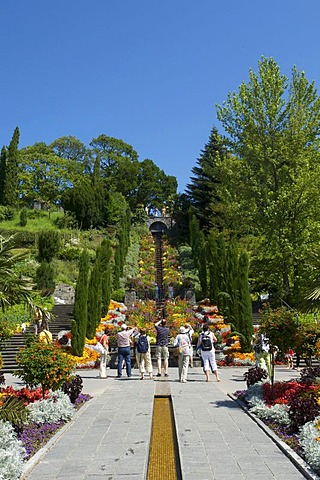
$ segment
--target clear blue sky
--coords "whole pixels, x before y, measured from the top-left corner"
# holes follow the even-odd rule
[[[21,128],[20,148],[41,141],[49,143],[62,136],[73,135],[88,146],[91,139],[103,133],[124,140],[137,150],[140,160],[150,158],[167,173],[177,177],[180,193],[184,190],[200,152],[206,143],[213,125],[221,131],[216,115],[215,105],[223,102],[229,92],[237,90],[242,80],[247,81],[250,67],[256,68],[261,56],[274,57],[283,73],[290,77],[293,64],[320,88],[320,0],[314,0],[192,0],[30,0],[2,0],[0,4],[0,54],[1,62],[0,85],[0,146],[9,144],[15,127]]]

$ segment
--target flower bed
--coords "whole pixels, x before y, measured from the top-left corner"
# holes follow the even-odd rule
[[[236,396],[247,404],[250,412],[254,414],[259,418],[270,428],[289,446],[308,463],[317,474],[320,474],[320,386],[317,381],[319,374],[319,367],[310,367],[302,370],[299,380],[283,382],[275,382],[273,386],[267,382],[263,383],[259,382],[252,384],[246,391],[236,392]]]
[[[19,478],[23,470],[25,462],[31,458],[39,449],[43,447],[54,434],[67,422],[71,420],[75,412],[83,403],[91,398],[89,395],[81,394],[78,388],[77,397],[72,403],[69,395],[60,390],[53,392],[48,390],[43,400],[41,387],[31,390],[25,388],[17,390],[11,387],[0,387],[0,478],[6,480],[15,480]],[[3,418],[9,415],[5,410],[7,405],[6,401],[11,398],[19,399],[18,409],[11,417],[10,421]]]

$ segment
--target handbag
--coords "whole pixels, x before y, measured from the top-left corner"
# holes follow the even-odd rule
[[[179,357],[179,356],[183,351],[183,347],[179,346],[178,346],[174,348],[173,353],[174,357]]]
[[[99,340],[95,346],[95,350],[102,355],[103,354],[105,353],[105,349],[103,345],[100,342]]]

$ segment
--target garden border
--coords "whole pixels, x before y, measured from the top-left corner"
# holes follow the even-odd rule
[[[289,446],[283,441],[265,424],[255,414],[251,413],[249,408],[239,399],[233,395],[228,393],[227,395],[239,405],[241,409],[245,411],[245,412],[266,434],[278,447],[289,459],[304,476],[309,480],[320,480],[320,478],[302,458]]]
[[[61,427],[46,444],[35,453],[24,465],[22,473],[19,480],[26,480],[28,475],[30,474],[35,467],[41,460],[59,440],[63,434],[69,430],[73,424],[82,414],[88,407],[92,401],[96,400],[96,397],[91,398],[81,406],[79,410],[77,410],[71,420]]]

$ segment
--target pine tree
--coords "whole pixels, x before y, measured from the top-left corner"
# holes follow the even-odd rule
[[[101,252],[101,248],[99,247],[96,252],[96,256],[94,265],[91,272],[88,290],[88,318],[86,330],[86,337],[89,339],[93,339],[95,335],[97,326],[99,325],[101,318]]]
[[[3,205],[10,206],[16,208],[18,205],[19,194],[18,185],[18,147],[20,134],[18,126],[14,131],[12,139],[10,143],[7,151],[5,173],[4,179],[3,198]]]
[[[108,312],[111,295],[111,275],[112,267],[111,263],[112,257],[112,251],[111,244],[110,240],[105,238],[102,242],[100,251],[101,257],[100,266],[101,264],[101,289],[102,307],[101,312],[103,316]]]
[[[209,140],[197,161],[197,166],[193,167],[192,172],[194,176],[191,177],[191,183],[187,185],[186,190],[187,196],[191,204],[191,209],[200,222],[200,226],[206,231],[216,223],[220,224],[219,215],[219,209],[217,207],[221,200],[217,192],[217,187],[220,183],[219,176],[219,162],[221,162],[225,154],[222,139],[217,129],[213,127],[210,135]]]
[[[75,292],[75,299],[73,316],[74,318],[71,325],[71,330],[72,336],[71,343],[73,356],[82,356],[85,344],[85,340],[87,324],[88,292],[89,268],[89,255],[86,249],[82,251],[79,263],[79,272]]]
[[[239,294],[238,313],[238,331],[245,337],[241,339],[241,352],[252,352],[253,319],[252,318],[252,306],[249,289],[249,283],[248,279],[249,271],[249,258],[247,252],[244,251],[239,254],[238,273],[238,290]]]
[[[54,275],[54,269],[51,263],[50,263],[45,260],[42,260],[36,272],[36,288],[42,292],[42,295],[48,295],[48,293],[52,294],[55,288]]]

